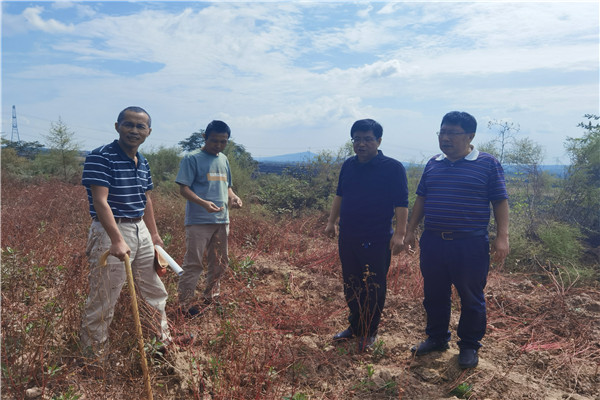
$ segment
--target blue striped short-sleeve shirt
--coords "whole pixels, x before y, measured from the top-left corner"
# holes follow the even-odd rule
[[[487,229],[490,218],[490,203],[508,198],[505,182],[503,169],[498,160],[488,153],[480,152],[474,149],[471,153],[461,160],[451,162],[442,155],[431,158],[425,168],[417,189],[417,195],[425,197],[424,213],[425,219],[424,225],[426,230],[448,231],[471,231],[483,229]]]
[[[89,204],[90,214],[93,219],[97,214],[94,208],[91,189],[92,185],[101,186],[109,188],[108,203],[115,217],[137,218],[143,216],[146,204],[146,191],[153,189],[153,185],[148,162],[141,154],[137,153],[138,166],[136,166],[134,160],[128,157],[120,147],[117,140],[110,144],[97,148],[88,154],[85,161],[82,179],[82,184],[86,187]]]

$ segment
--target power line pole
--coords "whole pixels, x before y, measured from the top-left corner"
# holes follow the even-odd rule
[[[20,139],[18,129],[17,123],[16,108],[14,104],[12,107],[12,125],[11,142],[13,142],[16,135],[16,139],[17,143],[20,143]]]

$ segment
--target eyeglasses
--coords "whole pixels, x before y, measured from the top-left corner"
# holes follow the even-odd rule
[[[468,133],[464,132],[450,132],[445,131],[441,132],[436,132],[436,135],[438,136],[447,135],[445,136],[455,137],[459,135],[466,134]]]
[[[135,124],[131,122],[127,121],[120,123],[120,126],[125,127],[123,128],[131,129],[135,127],[139,130],[145,130],[149,128],[144,124]]]
[[[351,138],[352,143],[355,144],[360,144],[362,141],[362,143],[369,144],[377,140],[373,137],[371,136],[367,136],[369,137],[359,138],[361,137]]]

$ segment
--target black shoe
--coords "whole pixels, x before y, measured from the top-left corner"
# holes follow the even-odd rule
[[[350,329],[347,329],[338,333],[333,336],[333,341],[343,341],[348,340],[354,337],[354,335]]]
[[[180,308],[180,310],[181,314],[186,318],[191,319],[196,317],[202,314],[202,310],[197,306],[195,305],[187,309],[185,309]]]
[[[370,336],[366,337],[360,337],[358,343],[358,351],[361,352],[371,349],[376,340],[376,336]]]
[[[424,355],[436,351],[442,352],[448,350],[449,346],[447,341],[443,341],[439,342],[429,338],[417,345],[412,347],[411,350],[417,356]]]
[[[461,348],[459,354],[458,359],[459,367],[463,369],[472,368],[477,367],[479,359],[478,358],[478,350],[470,348]]]

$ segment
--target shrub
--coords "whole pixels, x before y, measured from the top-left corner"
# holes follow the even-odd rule
[[[31,166],[31,162],[27,158],[19,156],[14,148],[7,147],[3,147],[1,151],[1,156],[2,160],[1,167],[3,176],[11,175],[20,177],[24,177],[30,174]]]
[[[575,261],[579,259],[582,253],[583,247],[580,241],[582,237],[580,230],[576,227],[562,223],[553,221],[538,228],[538,235],[543,245],[546,256],[562,261]]]
[[[258,181],[259,185],[255,197],[260,203],[265,205],[269,210],[279,215],[284,214],[295,216],[305,207],[307,200],[307,194],[309,191],[309,187],[308,183],[288,175],[278,175],[271,174],[260,177]]]
[[[150,166],[153,180],[153,182],[157,187],[165,183],[174,183],[175,178],[178,171],[181,158],[180,153],[180,149],[176,147],[171,147],[167,148],[161,145],[157,150],[151,150],[147,152],[142,152],[147,159]]]

